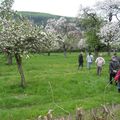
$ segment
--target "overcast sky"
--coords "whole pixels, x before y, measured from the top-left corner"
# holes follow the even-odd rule
[[[84,6],[91,6],[95,4],[95,2],[99,1],[97,0],[15,0],[15,4],[14,2],[13,8],[14,10],[23,11],[28,11],[41,12],[53,14],[58,15],[66,16],[70,16],[74,17],[77,16],[80,5],[81,3]]]

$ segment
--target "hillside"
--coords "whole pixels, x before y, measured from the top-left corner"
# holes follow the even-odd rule
[[[18,13],[23,15],[24,16],[28,17],[28,18],[34,22],[36,24],[38,24],[45,25],[48,19],[52,18],[52,19],[56,18],[54,19],[58,19],[63,16],[49,14],[47,13],[31,12],[23,11],[19,11]],[[68,19],[73,19],[75,18],[69,17],[65,17]]]

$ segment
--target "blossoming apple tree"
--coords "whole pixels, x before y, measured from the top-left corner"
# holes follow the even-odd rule
[[[107,45],[108,51],[109,53],[110,51],[112,46],[114,46],[120,44],[120,28],[118,23],[116,22],[111,23],[113,22],[111,22],[109,22],[102,27],[101,28],[99,33],[97,34],[100,36],[101,40],[101,42],[105,43]]]
[[[1,4],[0,10],[0,14],[4,14],[0,18],[0,29],[0,48],[3,49],[8,49],[6,50],[10,52],[9,53],[13,54],[15,58],[21,78],[21,87],[25,87],[26,84],[25,79],[25,78],[22,66],[22,59],[23,55],[27,55],[30,51],[39,50],[37,49],[42,50],[47,49],[49,45],[51,39],[47,39],[46,34],[43,30],[43,28],[39,26],[35,25],[26,18],[23,17],[19,15],[11,9],[12,5],[14,1],[12,0],[4,0]],[[5,14],[2,13],[7,13]]]
[[[82,35],[81,36],[81,31],[80,31],[78,27],[77,29],[75,22],[68,21],[65,17],[61,17],[57,20],[53,19],[49,19],[47,22],[47,24],[45,28],[53,33],[57,36],[58,36],[58,40],[57,40],[59,44],[59,48],[62,48],[64,52],[64,56],[66,57],[66,50],[72,48],[72,47],[76,47]]]

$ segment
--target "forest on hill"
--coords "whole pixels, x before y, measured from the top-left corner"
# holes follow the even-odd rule
[[[21,11],[19,11],[18,13],[26,17],[31,20],[36,24],[38,25],[42,25],[45,26],[47,22],[48,19],[55,19],[53,18],[58,19],[61,17],[62,17],[62,16],[45,13],[35,12]],[[70,17],[64,17],[69,20],[75,19],[76,18]]]

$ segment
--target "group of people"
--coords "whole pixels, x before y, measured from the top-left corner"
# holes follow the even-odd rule
[[[98,55],[100,56],[95,60],[95,62],[97,65],[97,74],[100,75],[101,73],[102,67],[105,63],[105,61],[103,57],[102,58],[102,54]],[[87,67],[90,71],[91,67],[91,66],[93,62],[94,58],[92,54],[90,53],[89,53],[86,58],[87,66]],[[79,62],[78,69],[82,69],[83,67],[84,60],[83,59],[83,55],[84,54],[80,53],[78,59],[78,64]]]
[[[91,65],[93,61],[93,55],[90,53],[89,53],[86,58],[87,62],[87,68],[90,69],[91,67]],[[84,60],[83,59],[83,55],[84,54],[80,53],[78,59],[78,64],[79,62],[78,69],[82,69],[83,67]]]
[[[112,84],[113,84],[113,80],[115,80],[115,84],[118,85],[118,92],[120,92],[120,63],[119,56],[118,58],[116,53],[115,53],[110,60],[109,65],[109,83]],[[95,62],[97,67],[96,73],[98,73],[96,74],[100,76],[102,71],[102,68],[105,63],[105,61],[103,57],[102,58],[102,54],[98,54],[100,55],[96,58]],[[87,66],[88,69],[91,69],[91,66],[93,62],[94,58],[92,54],[90,53],[89,53],[86,58]],[[78,64],[79,62],[78,69],[82,69],[83,68],[84,58],[83,60],[83,55],[84,54],[80,53],[78,59]]]

